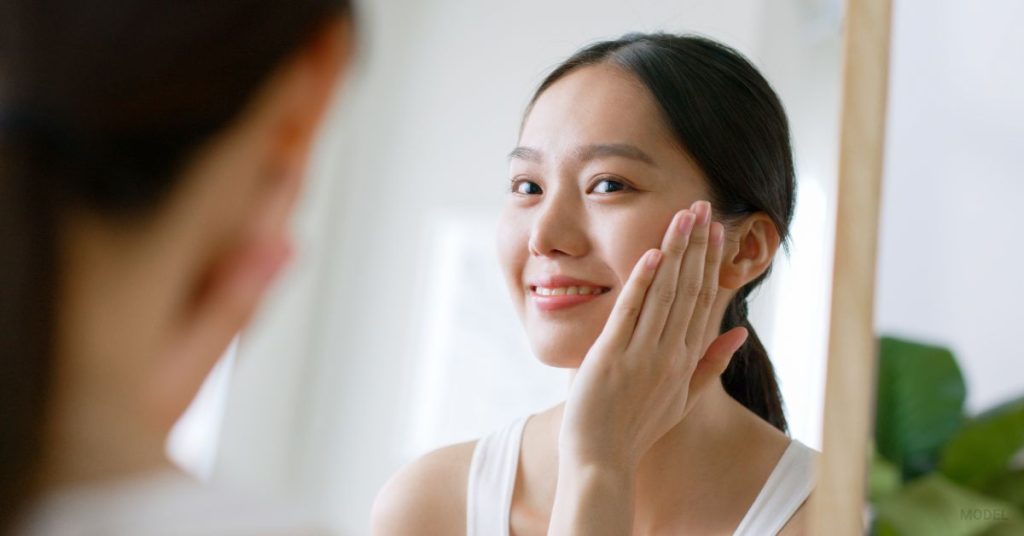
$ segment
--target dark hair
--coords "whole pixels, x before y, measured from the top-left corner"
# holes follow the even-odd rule
[[[0,380],[3,439],[0,448],[0,531],[7,530],[30,495],[41,445],[53,364],[57,289],[60,278],[57,244],[67,210],[74,208],[129,220],[150,214],[177,184],[181,168],[203,144],[225,128],[240,114],[261,84],[284,59],[310,40],[329,20],[351,14],[349,0],[169,0],[149,3],[132,0],[0,0],[0,253],[0,353],[4,362]]]
[[[706,177],[715,213],[727,225],[757,212],[768,214],[786,244],[795,203],[795,180],[787,119],[780,100],[758,70],[737,51],[705,37],[659,34],[629,34],[617,40],[599,42],[582,49],[560,65],[544,79],[531,100],[530,107],[548,87],[578,68],[599,64],[609,64],[625,70],[641,82],[659,105],[666,123],[683,149],[696,161]],[[722,377],[724,387],[732,397],[784,433],[787,428],[781,396],[770,358],[748,319],[747,297],[769,274],[769,270],[737,291],[724,316],[720,333],[741,325],[750,332],[748,340],[735,355]]]

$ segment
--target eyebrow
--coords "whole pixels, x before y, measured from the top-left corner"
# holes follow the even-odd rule
[[[543,160],[541,152],[534,148],[523,146],[518,146],[509,153],[508,158],[510,159],[516,159],[525,160],[537,163]]]
[[[621,157],[655,165],[654,160],[645,152],[633,145],[620,143],[604,143],[602,144],[593,144],[580,147],[575,152],[576,157],[579,161],[583,162],[599,158],[614,157]],[[508,159],[520,159],[538,163],[542,161],[544,155],[538,150],[532,147],[518,146],[509,153]]]

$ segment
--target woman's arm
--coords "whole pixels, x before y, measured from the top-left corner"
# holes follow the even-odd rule
[[[703,201],[675,215],[659,250],[650,250],[641,257],[617,301],[605,327],[577,371],[565,408],[559,442],[559,478],[549,535],[623,536],[632,533],[634,473],[643,455],[667,431],[680,422],[693,401],[725,370],[731,357],[746,339],[746,331],[739,327],[716,338],[705,350],[705,336],[708,318],[717,293],[724,232],[722,224],[711,222],[711,207]]]
[[[560,462],[556,495],[548,535],[595,535],[631,535],[633,525],[634,475],[631,469],[589,466],[570,461],[564,464]]]

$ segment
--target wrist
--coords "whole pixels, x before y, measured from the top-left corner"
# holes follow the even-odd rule
[[[634,487],[635,469],[631,464],[617,462],[588,460],[573,456],[559,458],[558,471],[558,482],[575,486],[578,485],[599,486],[610,485],[622,489]]]
[[[632,470],[618,465],[606,465],[590,463],[578,463],[573,460],[560,461],[554,505],[548,535],[567,536],[617,536],[631,533],[634,509],[635,476]]]
[[[583,471],[610,476],[632,476],[639,462],[621,448],[615,448],[611,445],[603,445],[597,448],[585,448],[562,440],[559,446],[559,472],[566,471],[576,472]]]

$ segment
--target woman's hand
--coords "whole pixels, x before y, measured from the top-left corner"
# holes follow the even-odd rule
[[[717,337],[709,346],[705,340],[706,327],[718,288],[718,276],[725,230],[720,223],[710,221],[711,205],[701,201],[675,215],[660,250],[648,250],[640,259],[617,300],[605,328],[592,347],[576,375],[564,410],[559,447],[559,481],[549,534],[630,534],[634,470],[647,450],[682,418],[692,403],[725,369],[732,355],[746,339],[747,331],[739,327]]]

